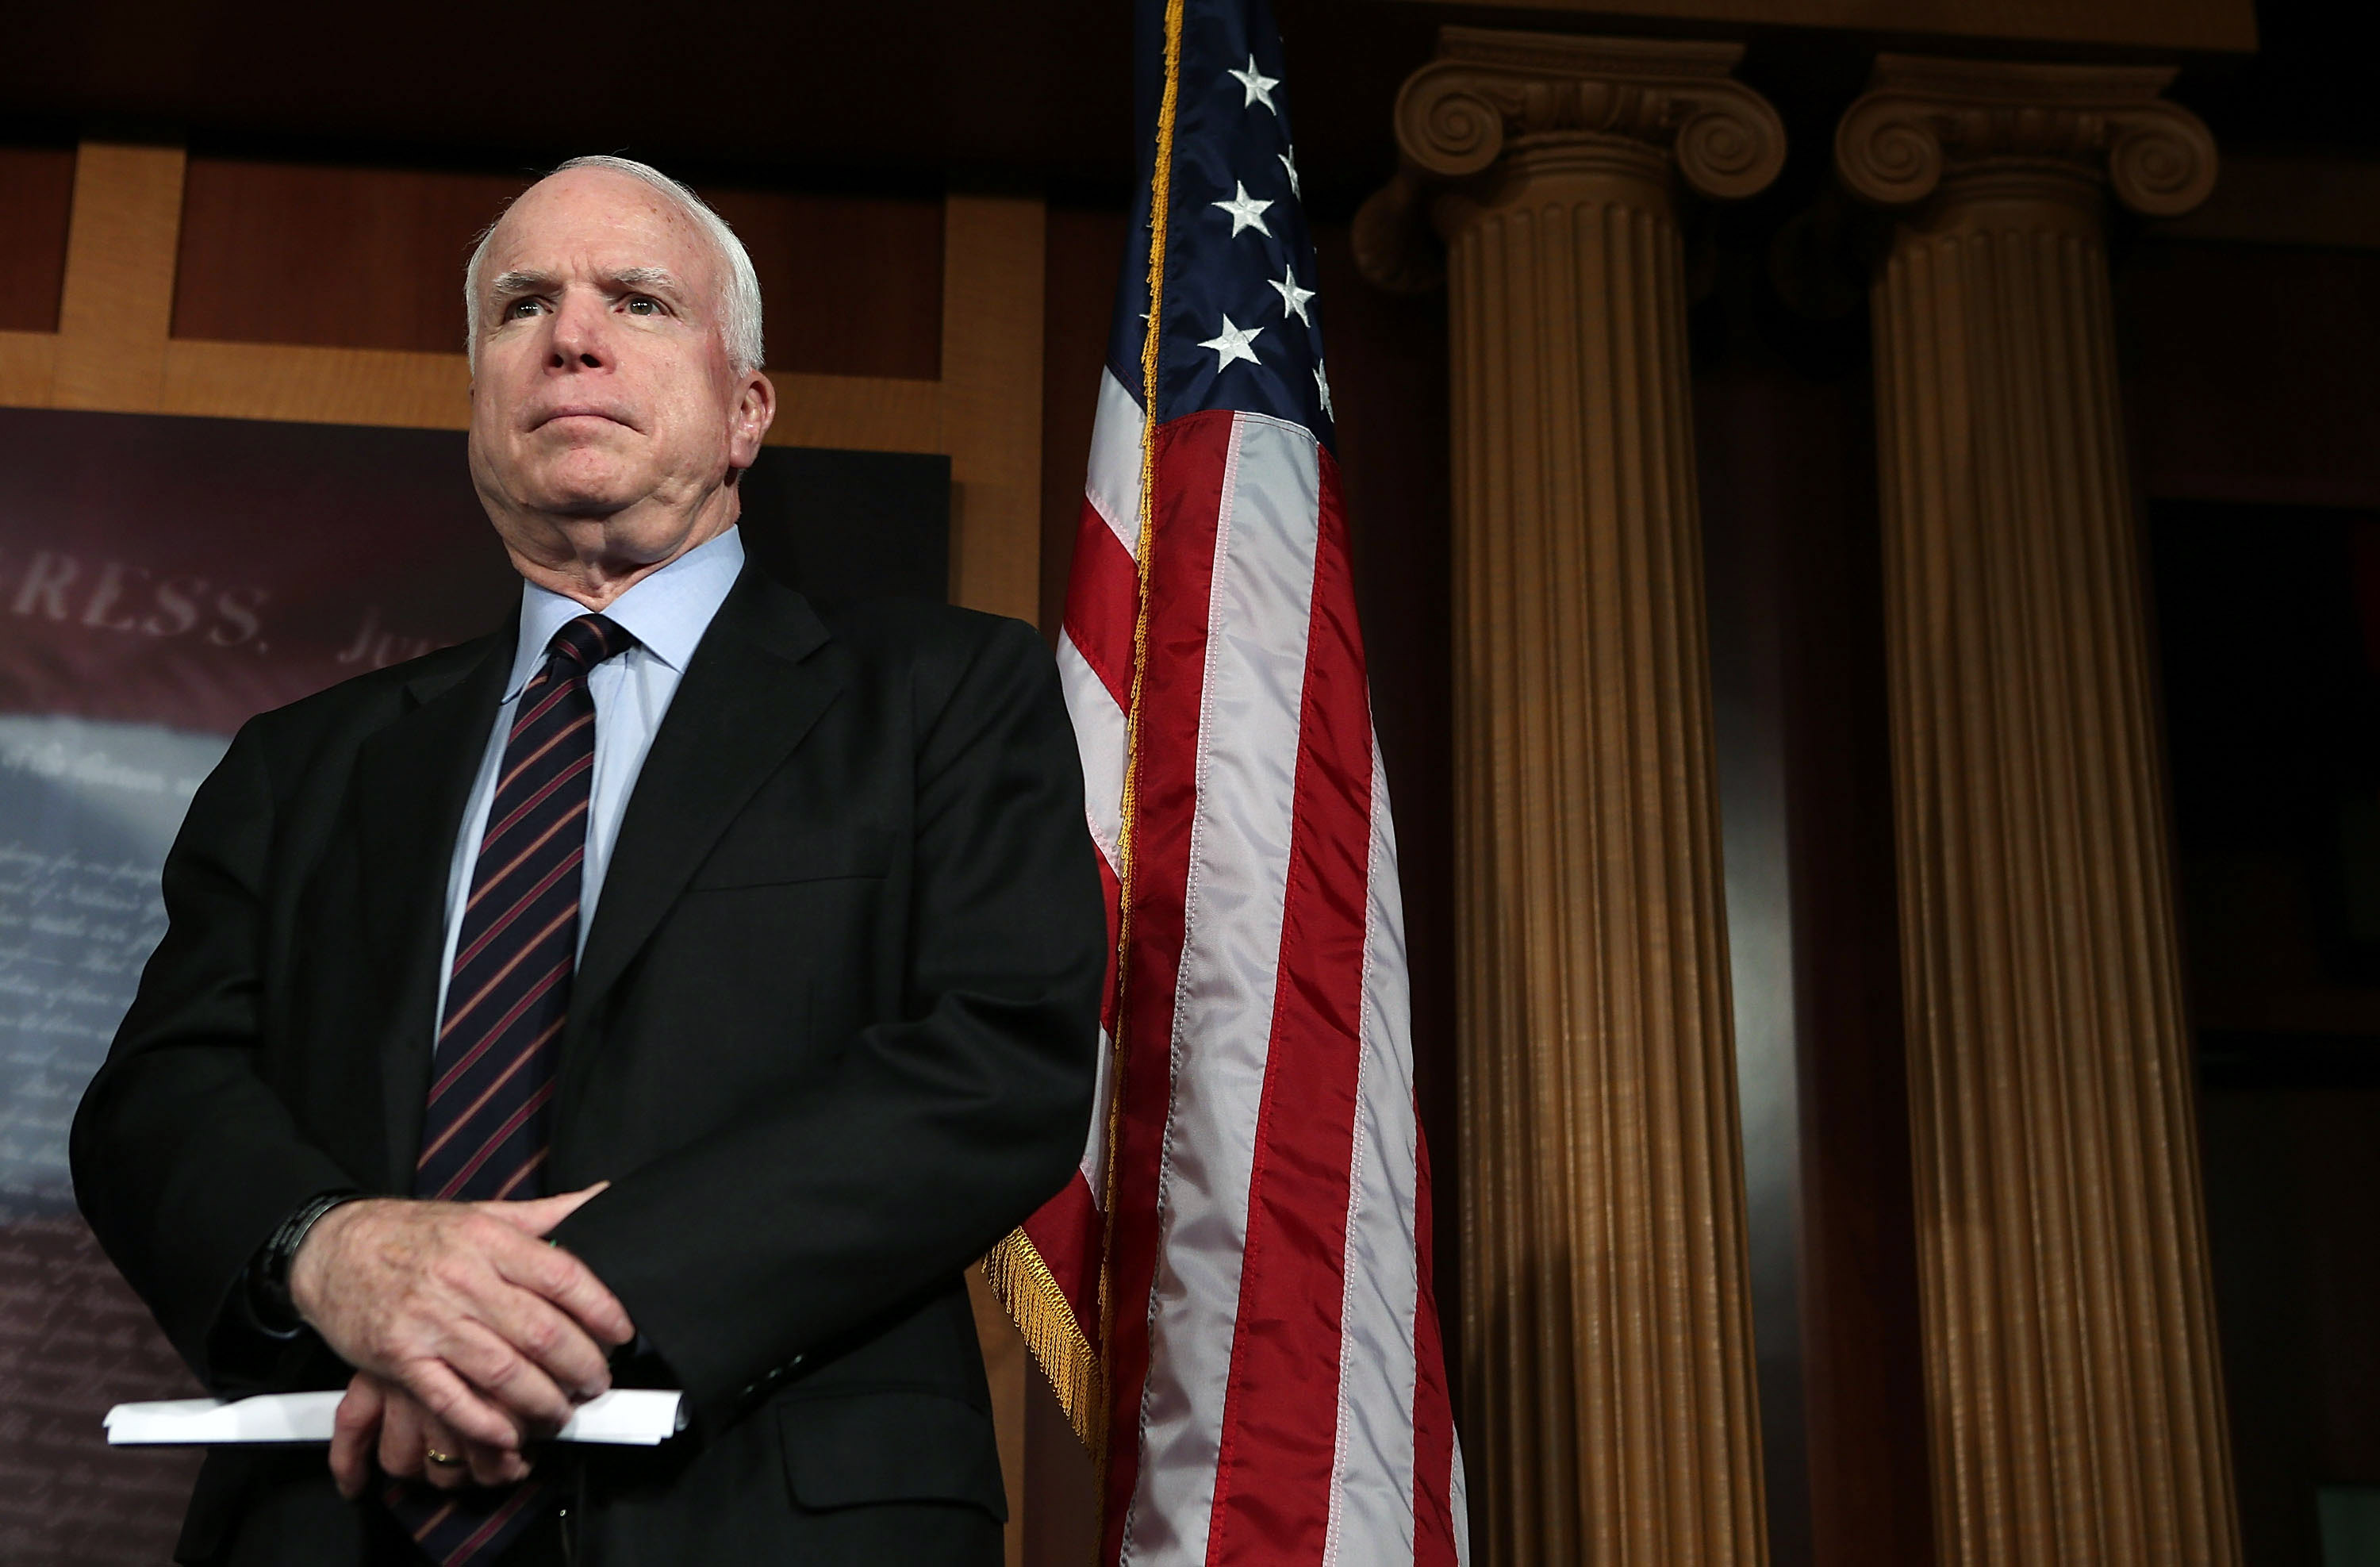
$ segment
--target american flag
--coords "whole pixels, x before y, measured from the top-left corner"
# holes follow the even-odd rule
[[[1331,400],[1277,32],[1261,0],[1140,0],[1137,56],[1142,158],[1136,220],[1118,297],[1059,654],[1087,786],[1089,829],[1103,859],[1114,949],[1105,1015],[1101,1105],[1075,1181],[990,1257],[987,1269],[1102,1470],[1105,1563],[1456,1563],[1467,1561],[1463,1489],[1431,1287],[1428,1179],[1415,1116],[1401,898],[1385,777],[1373,732],[1335,459]]]

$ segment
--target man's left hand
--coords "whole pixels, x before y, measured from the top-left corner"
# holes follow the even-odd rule
[[[329,1464],[341,1495],[351,1501],[361,1495],[370,1479],[373,1452],[377,1449],[380,1469],[393,1477],[421,1480],[444,1490],[470,1482],[486,1488],[514,1484],[529,1476],[532,1464],[521,1453],[460,1439],[401,1386],[364,1372],[355,1373],[336,1412]]]

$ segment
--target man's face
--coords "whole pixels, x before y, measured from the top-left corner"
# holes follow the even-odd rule
[[[480,318],[470,437],[471,472],[493,521],[516,556],[544,564],[594,551],[622,567],[667,559],[735,519],[735,492],[723,487],[728,473],[753,462],[774,406],[768,383],[757,371],[736,374],[720,332],[721,261],[700,233],[661,192],[615,171],[581,168],[549,177],[527,192],[497,225],[479,277]]]

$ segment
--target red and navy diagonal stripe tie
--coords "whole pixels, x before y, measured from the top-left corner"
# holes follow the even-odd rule
[[[435,1052],[414,1187],[415,1197],[456,1201],[527,1199],[542,1195],[550,1101],[576,962],[597,714],[587,677],[593,666],[630,647],[634,638],[604,616],[587,613],[555,633],[543,668],[522,690],[509,731],[457,940]],[[387,1504],[431,1560],[454,1567],[492,1559],[546,1509],[545,1488],[535,1479],[507,1489],[445,1492],[423,1484],[392,1483]]]

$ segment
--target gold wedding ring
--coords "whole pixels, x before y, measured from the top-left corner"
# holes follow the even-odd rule
[[[443,1452],[433,1447],[424,1449],[424,1458],[429,1464],[441,1467],[460,1467],[465,1461],[460,1457]]]

